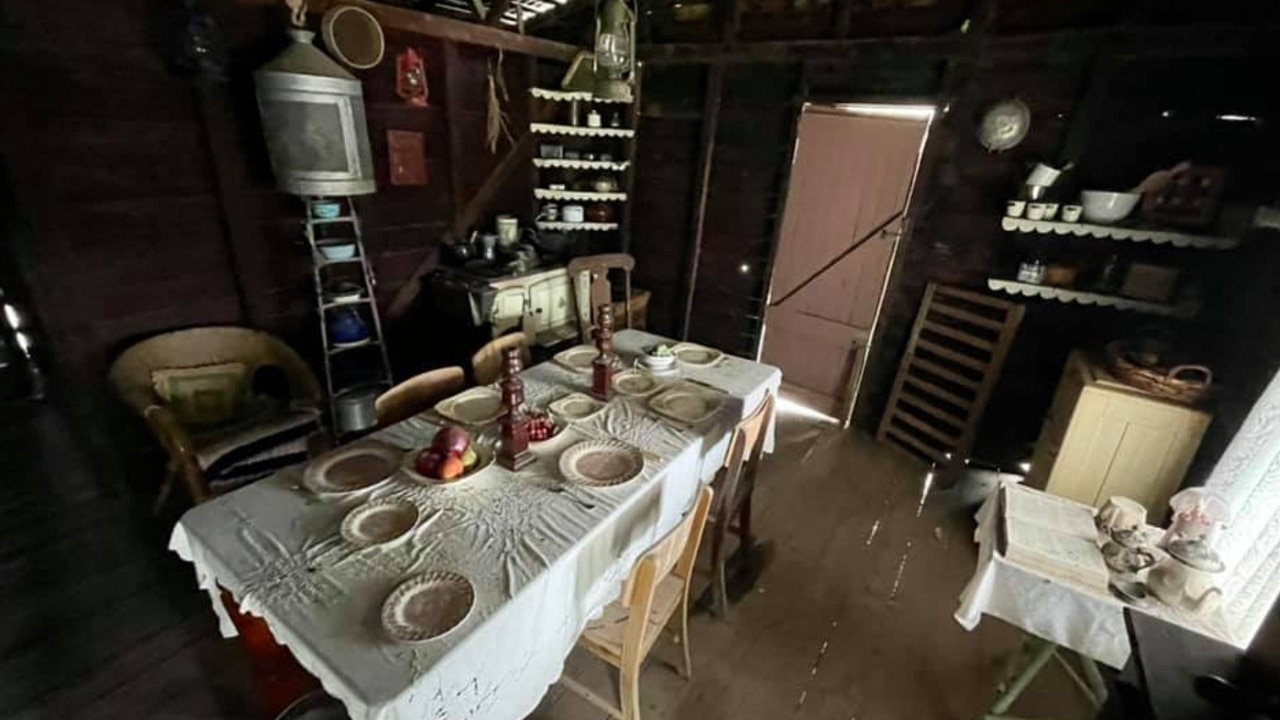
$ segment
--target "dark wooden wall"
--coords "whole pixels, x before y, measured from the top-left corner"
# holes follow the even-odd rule
[[[802,29],[764,20],[756,3],[741,18],[742,53],[728,56],[697,279],[690,338],[749,355],[755,346],[796,116],[802,101],[928,101],[944,108],[930,131],[911,215],[911,233],[903,244],[854,420],[868,430],[876,425],[925,285],[931,280],[984,289],[987,276],[1011,277],[1018,259],[1030,253],[1099,260],[1109,251],[1092,240],[1064,243],[1004,234],[998,225],[1004,201],[1015,194],[1031,162],[1075,160],[1074,187],[1132,187],[1151,171],[1188,159],[1230,167],[1229,201],[1245,203],[1274,203],[1280,182],[1269,170],[1280,157],[1280,95],[1262,78],[1276,62],[1274,9],[1249,2],[1196,9],[1186,4],[1162,4],[1160,8],[1065,2],[1036,4],[1036,13],[1020,3],[1000,2],[982,40],[957,39],[956,52],[861,49],[845,58],[746,63],[751,39],[830,38],[831,26]],[[987,415],[977,449],[978,456],[1007,462],[1027,457],[1068,352],[1137,333],[1160,333],[1181,339],[1222,371],[1218,418],[1204,454],[1214,458],[1280,360],[1280,356],[1243,362],[1239,350],[1262,328],[1280,344],[1280,327],[1256,310],[1258,299],[1273,297],[1280,277],[1258,271],[1274,267],[1275,239],[1260,233],[1243,251],[1225,255],[1143,248],[1114,248],[1126,257],[1156,256],[1203,278],[1207,306],[1197,323],[1152,323],[1151,317],[1029,300],[1027,316]],[[658,258],[688,258],[691,251],[690,188],[695,188],[704,95],[710,63],[672,63],[668,55],[646,67],[639,201],[664,212],[660,223],[637,225],[635,249],[644,281],[685,292],[681,265],[653,266]],[[1032,131],[1021,145],[1007,153],[989,154],[975,139],[976,120],[990,103],[1015,95],[1029,104],[1033,114]],[[918,11],[903,9],[875,16],[913,38],[951,31],[972,12],[972,4],[940,1]],[[649,34],[656,44],[713,37],[714,27],[665,22],[657,7]],[[665,299],[649,317],[659,331],[678,332],[684,307],[681,297]],[[1158,41],[1104,31],[1121,19],[1169,32]],[[1229,123],[1214,118],[1227,113],[1263,117],[1262,123]],[[882,32],[854,22],[850,34]],[[865,19],[874,16],[861,2],[851,4]],[[813,12],[836,12],[838,4],[816,6]],[[1222,41],[1223,32],[1235,32],[1242,42]],[[1263,24],[1252,36],[1245,20]]]
[[[122,0],[118,2],[7,3],[0,11],[0,81],[5,98],[0,120],[0,159],[8,182],[0,261],[16,265],[27,286],[56,386],[72,397],[99,449],[120,445],[117,428],[99,420],[117,411],[103,382],[110,359],[133,341],[161,331],[206,324],[243,324],[275,332],[313,361],[318,361],[318,331],[309,266],[298,224],[302,209],[298,199],[276,193],[260,129],[250,72],[285,47],[283,10],[225,2],[207,3],[223,35],[230,60],[226,82],[205,86],[172,73],[165,63],[166,12],[179,4],[155,0]],[[434,251],[454,215],[458,198],[472,195],[505,151],[505,142],[495,157],[483,145],[488,63],[497,53],[459,44],[456,65],[447,72],[442,41],[388,30],[386,59],[375,69],[361,71],[379,192],[357,200],[383,301]],[[428,184],[416,187],[393,187],[388,184],[385,135],[387,129],[418,130],[426,135]],[[407,107],[394,96],[394,55],[408,44],[418,48],[426,62],[431,95],[427,109]],[[520,129],[527,121],[527,69],[523,58],[508,53],[505,60],[512,126]],[[518,172],[494,205],[527,212],[530,176]],[[391,327],[392,351],[429,339],[429,329]],[[458,144],[450,149],[446,83],[456,82]]]

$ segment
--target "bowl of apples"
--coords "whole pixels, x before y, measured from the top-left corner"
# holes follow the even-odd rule
[[[410,475],[421,481],[433,484],[452,484],[473,476],[493,462],[494,458],[493,450],[480,443],[475,443],[467,431],[457,426],[447,426],[436,432],[430,447],[409,452],[406,457],[405,468]]]

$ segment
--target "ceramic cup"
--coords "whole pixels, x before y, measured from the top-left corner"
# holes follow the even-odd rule
[[[1082,206],[1078,205],[1066,205],[1062,207],[1062,220],[1071,223],[1078,222],[1082,213]]]
[[[1028,205],[1026,213],[1026,217],[1031,220],[1041,220],[1045,219],[1046,207],[1045,203],[1034,202]]]
[[[579,223],[584,221],[585,217],[585,211],[583,205],[565,205],[562,209],[562,216],[565,222]]]
[[[1141,528],[1146,523],[1146,507],[1131,499],[1119,496],[1113,496],[1107,500],[1094,518],[1099,530],[1113,535],[1118,532],[1132,532]]]
[[[1049,220],[1053,220],[1057,215],[1059,208],[1059,204],[1050,202],[1044,204],[1045,209],[1044,214],[1044,219]]]
[[[501,247],[506,248],[512,247],[519,242],[520,234],[518,220],[515,216],[507,215],[499,215],[496,219],[496,227],[499,239],[499,243]]]
[[[1006,209],[1006,216],[1013,218],[1020,218],[1023,216],[1026,209],[1026,202],[1023,200],[1011,200],[1007,202]]]

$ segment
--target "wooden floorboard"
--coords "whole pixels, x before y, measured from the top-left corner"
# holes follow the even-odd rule
[[[969,634],[953,620],[957,596],[974,569],[973,493],[928,487],[927,467],[865,437],[784,414],[780,420],[777,452],[766,460],[756,494],[755,530],[772,548],[771,562],[753,590],[732,608],[726,622],[699,613],[690,623],[694,678],[681,679],[667,663],[680,653],[670,636],[659,640],[643,673],[641,702],[644,720],[881,720],[979,717],[992,700],[997,675],[1021,643],[1018,632],[990,618]],[[103,494],[98,480],[78,457],[56,418],[40,417],[27,427],[0,426],[0,445],[34,447],[23,462],[23,478],[4,501],[15,522],[0,531],[0,540],[19,539],[0,555],[0,592],[6,595],[6,615],[0,618],[0,717],[114,720],[256,718],[246,663],[237,643],[220,639],[206,596],[195,589],[190,569],[163,549],[164,528],[153,527],[135,502]],[[1062,673],[1051,667],[1014,708],[1018,715],[1073,720],[1090,713]],[[556,685],[530,717],[536,720],[605,720],[607,714]],[[567,660],[565,670],[607,698],[617,697],[611,669],[580,650]]]

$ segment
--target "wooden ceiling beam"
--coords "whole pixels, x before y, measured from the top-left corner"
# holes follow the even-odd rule
[[[986,34],[981,39],[982,49],[998,54],[1024,55],[1049,59],[1051,55],[1090,55],[1099,41],[1106,40],[1124,57],[1178,57],[1275,53],[1280,36],[1280,25],[1198,24],[1183,26],[1122,26],[1000,35]],[[638,46],[640,60],[654,65],[719,63],[774,64],[807,61],[848,61],[864,57],[883,56],[901,53],[942,59],[973,51],[973,38],[968,34],[953,33],[933,36],[903,36],[833,40],[814,40],[651,44]]]
[[[365,0],[308,0],[308,11],[322,14],[331,7],[339,4],[359,6],[369,11],[383,27],[456,42],[494,48],[510,52],[569,63],[582,48],[560,42],[512,32],[487,25],[448,18],[442,16]],[[243,5],[282,5],[276,0],[237,0]]]

